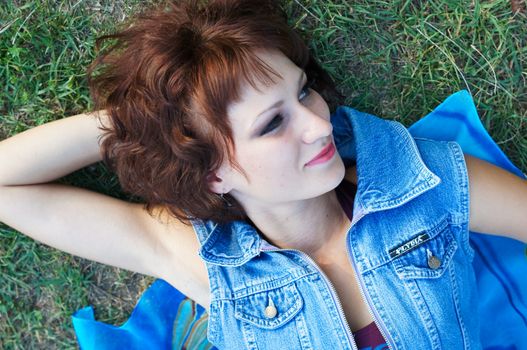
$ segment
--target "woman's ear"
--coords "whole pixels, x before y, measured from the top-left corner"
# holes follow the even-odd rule
[[[209,189],[213,192],[217,194],[221,194],[225,192],[222,191],[223,186],[222,181],[214,172],[209,172],[209,173],[206,178]]]
[[[227,193],[231,190],[231,186],[229,184],[228,178],[220,168],[217,172],[209,172],[206,178],[209,189],[213,192],[217,194],[223,194]]]

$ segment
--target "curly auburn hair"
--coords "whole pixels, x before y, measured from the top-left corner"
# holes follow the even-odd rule
[[[255,50],[278,50],[305,71],[314,89],[327,99],[336,94],[332,80],[312,57],[300,36],[288,26],[286,15],[276,0],[212,0],[207,2],[190,0],[183,0],[165,4],[140,15],[126,28],[118,33],[97,38],[97,47],[108,40],[113,44],[103,50],[88,70],[89,83],[96,109],[105,109],[110,117],[110,126],[103,129],[101,149],[104,163],[116,173],[124,191],[145,200],[145,208],[151,216],[154,207],[160,205],[186,225],[191,218],[209,219],[222,223],[234,220],[248,220],[243,207],[231,196],[225,196],[232,205],[226,206],[224,200],[209,189],[207,177],[220,167],[226,155],[231,165],[245,174],[233,158],[234,142],[227,114],[228,105],[239,100],[242,82],[247,82],[256,88],[255,79],[263,83],[273,82],[271,75],[280,76],[256,56]]]

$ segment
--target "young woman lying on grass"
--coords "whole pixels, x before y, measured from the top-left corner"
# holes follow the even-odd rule
[[[208,338],[221,349],[316,349],[388,346],[394,349],[455,349],[480,347],[474,272],[468,230],[508,236],[527,242],[527,182],[483,161],[464,155],[456,143],[412,138],[401,124],[385,121],[342,106],[331,116],[326,100],[336,93],[330,77],[322,70],[297,34],[288,26],[278,4],[273,1],[231,0],[198,5],[180,1],[137,18],[132,26],[108,38],[117,42],[101,54],[91,69],[91,85],[98,112],[77,115],[28,130],[0,143],[0,221],[39,241],[78,256],[163,279],[209,310]],[[51,182],[101,159],[116,172],[124,191],[144,199],[144,204],[130,203],[78,188]]]

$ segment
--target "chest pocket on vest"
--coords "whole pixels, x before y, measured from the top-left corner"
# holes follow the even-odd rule
[[[258,292],[235,300],[235,318],[249,323],[259,328],[266,329],[273,329],[281,327],[290,321],[303,307],[303,300],[294,283],[282,287]]]
[[[453,234],[450,229],[447,220],[443,220],[440,224],[430,230],[420,232],[415,235],[409,240],[389,250],[390,255],[394,258],[393,262],[396,272],[401,279],[439,278],[443,274],[453,259],[455,253],[458,246]]]

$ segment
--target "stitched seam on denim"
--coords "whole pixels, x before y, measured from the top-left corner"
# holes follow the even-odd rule
[[[419,312],[418,314],[423,322],[424,327],[427,331],[428,338],[431,343],[431,349],[435,349],[440,350],[440,344],[436,328],[432,319],[430,310],[424,299],[421,291],[416,280],[409,280],[405,285],[409,291],[413,302]]]
[[[211,299],[210,304],[214,300],[220,295],[221,291],[221,289],[219,285],[221,279],[220,278],[218,268],[217,266],[205,262],[209,279],[209,283],[210,295]]]
[[[433,188],[436,184],[440,184],[430,180],[424,180],[425,182],[415,187],[410,191],[399,197],[391,200],[380,203],[370,208],[376,211],[381,210],[393,209],[408,202],[413,199],[419,196],[429,190]]]
[[[353,230],[358,228],[353,227],[351,233],[350,231],[349,240],[352,248],[351,252],[354,256],[357,266],[359,266],[360,271],[357,271],[357,273],[364,274],[377,269],[385,265],[391,261],[384,261],[379,264],[375,265],[376,266],[366,268],[365,266],[371,265],[367,262],[366,262],[363,254],[356,253],[359,251],[358,247],[360,244],[357,239],[356,235],[353,234]],[[382,254],[381,260],[385,258]]]
[[[277,279],[266,281],[253,286],[243,288],[243,289],[232,292],[234,299],[243,298],[252,295],[276,289],[282,288],[295,282],[296,281],[312,274],[315,272],[300,271],[302,272],[284,276]]]
[[[256,350],[258,349],[258,345],[256,341],[255,335],[249,324],[244,322],[241,322],[242,335],[243,335],[245,343],[247,346],[249,350]]]
[[[405,145],[409,147],[414,151],[406,154],[410,156],[413,165],[417,166],[419,172],[423,171],[423,168],[427,170],[433,174],[426,166],[423,160],[420,156],[420,152],[414,139],[407,129],[401,123],[393,121],[389,121],[392,125],[396,126],[392,129],[398,134],[399,138],[405,141]]]
[[[203,222],[201,219],[194,219],[192,220],[191,221],[192,227],[197,237],[200,244],[201,247],[204,241],[205,242],[207,238],[207,231]]]
[[[257,293],[263,290],[277,288],[277,286],[284,285],[310,274],[315,273],[316,271],[299,266],[300,267],[290,268],[287,272],[281,271],[282,272],[277,272],[273,275],[269,275],[264,278],[260,277],[256,278],[257,277],[251,278],[252,284],[243,285],[242,287],[233,286],[233,293],[235,297],[241,293],[246,295],[249,294]]]
[[[310,339],[309,335],[309,331],[306,322],[303,312],[300,312],[300,313],[296,315],[295,320],[296,327],[298,331],[299,339],[301,345],[301,349],[304,350],[313,350],[313,346]]]
[[[453,225],[465,224],[468,220],[468,206],[464,210],[460,204],[462,198],[460,194],[459,185],[461,185],[462,190],[466,188],[463,183],[459,184],[458,179],[464,177],[459,175],[462,171],[459,170],[463,168],[460,164],[464,164],[463,154],[458,144],[451,141],[437,141],[429,139],[419,138],[415,138],[424,143],[426,142],[435,144],[436,148],[434,152],[439,155],[442,162],[441,166],[449,173],[445,176],[445,185],[442,190],[457,200],[450,201],[448,207],[451,214],[450,220]],[[442,163],[445,163],[449,166],[445,167]]]
[[[204,241],[202,246],[203,250],[204,256],[212,256],[208,251],[209,248],[214,245],[214,243],[218,240],[219,234],[215,232],[218,225],[217,223],[209,234],[205,241]]]
[[[448,142],[449,148],[450,148],[456,171],[456,177],[460,187],[460,191],[456,191],[459,195],[460,210],[463,215],[463,220],[461,241],[463,250],[466,252],[469,261],[472,261],[475,253],[474,249],[470,246],[469,235],[469,218],[470,198],[469,196],[470,192],[468,176],[468,172],[462,151],[459,145],[455,142]]]
[[[456,179],[458,183],[462,190],[456,193],[460,193],[460,202],[459,209],[463,216],[463,220],[459,224],[465,224],[469,222],[469,209],[470,211],[469,194],[470,193],[469,184],[468,171],[462,150],[458,144],[454,142],[449,142],[448,145],[451,152],[451,158],[454,163],[453,165],[455,169],[456,173]]]
[[[340,342],[340,349],[349,349],[349,341],[344,328],[342,328],[346,326],[341,319],[337,306],[336,302],[331,294],[326,282],[323,281],[323,277],[321,275],[317,275],[314,279],[315,285],[318,289],[323,301],[325,301],[325,306],[329,314],[332,321],[330,325],[333,333]]]
[[[375,278],[372,272],[363,275],[363,280],[369,296],[373,307],[381,319],[380,321],[384,326],[384,328],[389,334],[386,335],[391,339],[384,339],[389,345],[389,340],[392,340],[393,345],[397,346],[402,345],[399,335],[397,332],[397,327],[392,327],[393,322],[385,322],[391,320],[389,316],[385,311],[381,302],[378,295],[378,291],[375,287]],[[398,315],[393,315],[396,317]]]
[[[216,272],[217,267],[211,264],[206,261],[204,261],[207,271],[207,275],[209,283],[209,291],[210,299],[209,308],[214,297],[218,292],[218,282],[219,280],[217,276],[217,270]],[[192,226],[201,246],[200,236],[197,230],[199,230],[203,233],[207,232],[206,231],[205,226],[201,220],[196,220],[196,224],[192,221]],[[216,225],[213,230],[215,229]]]
[[[215,326],[218,321],[215,319],[217,319],[215,310],[216,306],[211,303],[210,308],[209,317],[207,327],[207,337],[209,341],[213,342],[217,340],[216,336],[218,332]]]
[[[462,335],[463,345],[463,349],[470,350],[470,343],[468,340],[466,328],[463,321],[462,314],[460,308],[460,304],[459,306],[460,300],[458,290],[457,279],[456,279],[454,263],[449,268],[449,274],[452,285],[452,290],[453,300],[460,329]]]
[[[244,288],[240,290],[234,291],[230,291],[225,289],[219,292],[217,297],[213,300],[223,300],[232,301],[241,298],[249,296],[255,294],[267,291],[280,288],[303,278],[316,274],[316,272],[306,272],[292,276],[290,275],[278,278],[279,279],[266,282],[253,286]]]

